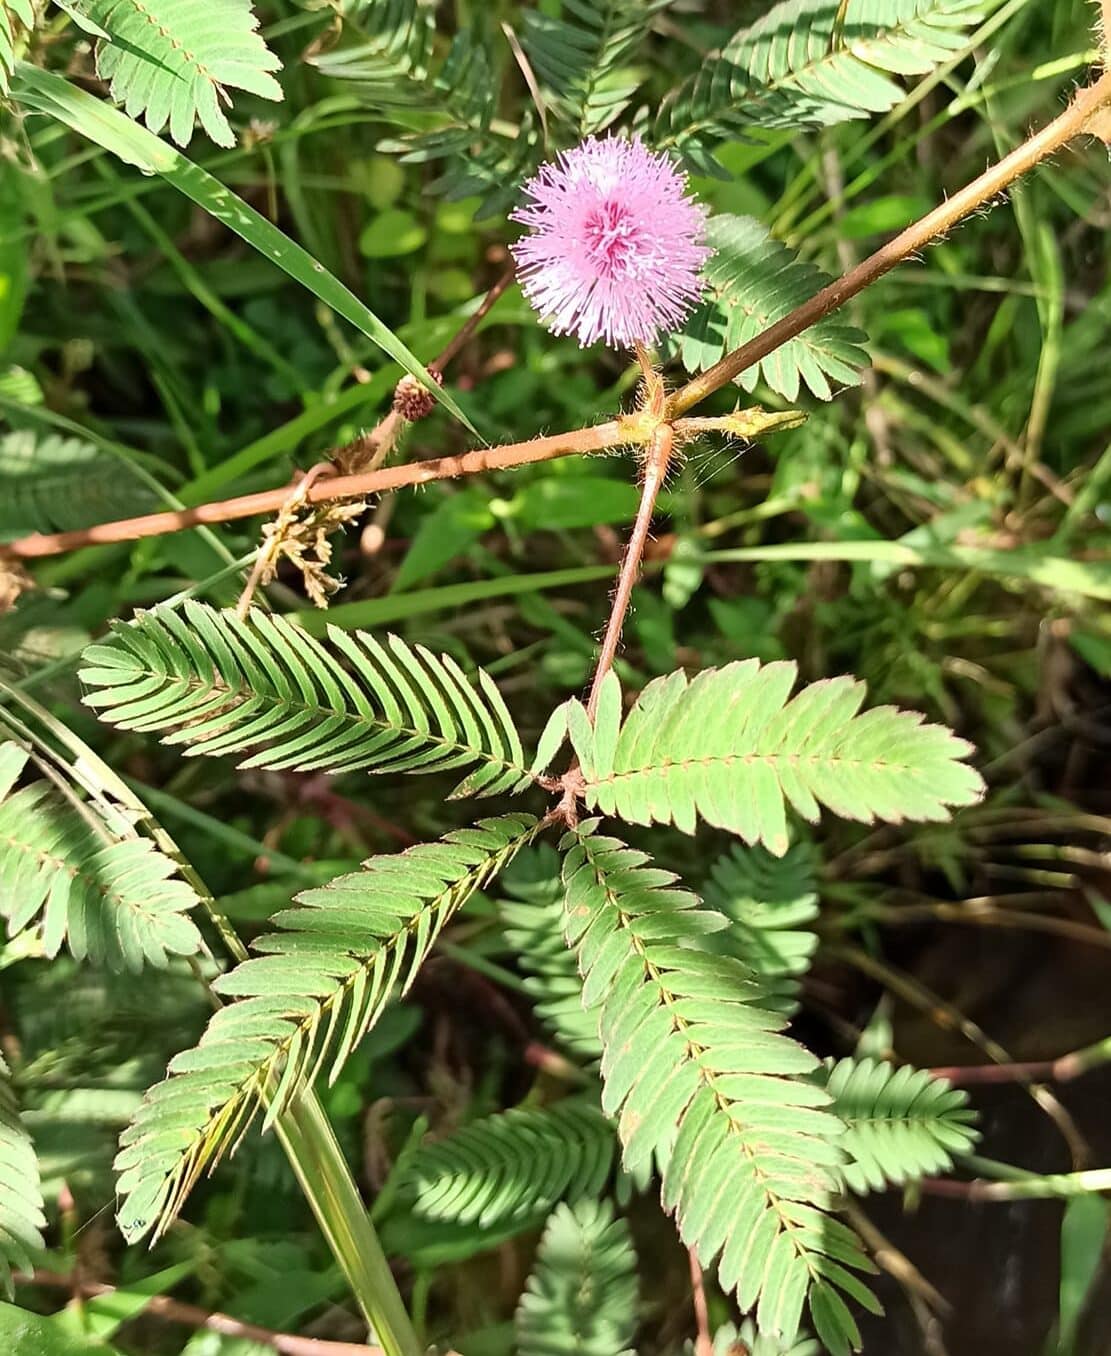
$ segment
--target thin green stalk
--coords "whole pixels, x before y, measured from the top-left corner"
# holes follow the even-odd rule
[[[1060,1199],[1100,1192],[1111,1192],[1111,1168],[1092,1169],[1070,1173],[1042,1175],[1029,1173],[997,1161],[972,1155],[962,1159],[962,1163],[990,1181],[979,1180],[968,1183],[933,1183],[934,1188],[941,1185],[956,1187],[965,1198],[981,1201],[1007,1201],[1052,1198]]]
[[[331,1126],[315,1094],[309,1091],[293,1101],[276,1123],[276,1132],[330,1247],[339,1262],[386,1356],[422,1356],[423,1348],[416,1335],[370,1217],[356,1187]]]

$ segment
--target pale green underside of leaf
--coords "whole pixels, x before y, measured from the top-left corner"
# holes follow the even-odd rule
[[[538,1249],[535,1263],[515,1315],[518,1356],[634,1356],[631,1347],[637,1324],[637,1291],[636,1260],[628,1224],[614,1215],[610,1202],[585,1199],[574,1205],[559,1205],[550,1218]]]
[[[233,147],[236,139],[224,112],[228,88],[240,89],[266,99],[282,100],[282,89],[271,73],[282,65],[257,32],[258,20],[248,0],[83,0],[72,0],[74,9],[109,36],[97,45],[98,74],[110,83],[110,93],[132,118],[143,117],[151,131],[159,134],[167,125],[172,139],[183,147],[189,143],[198,118],[207,135],[220,146]]]
[[[422,1145],[408,1162],[400,1188],[411,1197],[411,1210],[425,1218],[477,1225],[482,1230],[496,1229],[516,1220],[528,1220],[547,1213],[560,1201],[599,1195],[613,1168],[614,1142],[612,1126],[596,1107],[587,1102],[569,1100],[548,1108],[518,1108],[474,1121],[444,1140]]]
[[[115,838],[46,779],[13,790],[28,762],[26,753],[12,742],[0,744],[0,909],[10,936],[38,922],[44,953],[54,957],[64,942],[73,955],[118,970],[139,970],[146,964],[165,966],[170,955],[193,955],[200,949],[200,935],[187,913],[199,900],[190,886],[175,876],[176,866],[144,838]]]
[[[522,788],[530,781],[518,734],[493,681],[481,669],[472,683],[450,656],[436,656],[393,635],[383,643],[368,633],[329,628],[328,643],[313,638],[282,617],[253,609],[246,619],[190,600],[179,608],[163,607],[139,614],[131,624],[115,624],[109,641],[87,647],[79,676],[86,688],[85,701],[104,720],[122,729],[161,734],[166,744],[183,745],[189,755],[247,755],[241,766],[337,773],[364,769],[375,773],[436,772],[473,768],[453,794],[491,795]]]
[[[980,775],[963,761],[971,747],[942,726],[924,724],[921,714],[880,707],[861,713],[865,684],[847,677],[818,681],[790,697],[797,673],[794,663],[748,660],[702,671],[690,682],[681,671],[653,681],[642,692],[620,726],[620,695],[616,675],[610,674],[594,728],[579,706],[568,707],[568,728],[582,768],[586,801],[591,809],[637,824],[670,823],[690,834],[700,819],[782,856],[788,847],[787,808],[814,822],[822,805],[843,817],[868,823],[947,820],[951,808],[976,803],[984,792]]]
[[[197,1047],[172,1059],[166,1079],[151,1089],[123,1136],[117,1160],[120,1228],[131,1241],[153,1230],[157,1237],[172,1221],[198,1177],[235,1146],[264,1103],[267,1125],[327,1067],[334,1081],[357,1044],[376,1023],[392,998],[406,994],[445,924],[537,832],[537,820],[527,816],[505,816],[450,833],[439,842],[368,860],[361,870],[297,895],[294,906],[272,920],[282,931],[259,938],[252,947],[257,954],[215,982],[218,993],[232,1001],[213,1016]]]
[[[766,227],[754,218],[718,213],[707,220],[707,242],[715,252],[703,269],[706,285],[704,297],[670,345],[688,372],[704,372],[726,354],[757,337],[819,291],[830,279],[811,263],[799,259],[787,246],[774,239]],[[864,332],[829,315],[741,374],[737,380],[749,392],[761,380],[791,403],[796,400],[803,385],[818,399],[830,400],[838,388],[855,385],[868,361]]]
[[[898,79],[927,73],[966,46],[968,30],[985,16],[984,0],[782,0],[750,26],[737,32],[723,50],[665,100],[652,126],[655,143],[677,150],[700,171],[721,173],[712,156],[714,142],[752,128],[796,128],[831,125],[888,111],[904,97],[905,89]]]
[[[564,837],[565,928],[583,974],[583,1005],[599,1005],[604,1111],[617,1118],[625,1166],[633,1174],[650,1158],[662,1167],[664,1208],[674,1211],[681,1238],[747,1311],[755,1306],[758,1324],[767,1333],[795,1334],[807,1297],[815,1324],[827,1344],[856,1345],[855,1326],[838,1291],[873,1305],[869,1290],[851,1273],[869,1266],[853,1233],[828,1213],[845,1157],[837,1144],[844,1127],[828,1110],[829,1096],[809,1079],[815,1058],[782,1032],[787,1018],[765,1005],[765,988],[756,975],[732,956],[711,955],[695,948],[705,932],[727,925],[639,852],[598,834],[589,822]]]
[[[815,1340],[806,1337],[787,1341],[761,1334],[750,1319],[745,1319],[739,1327],[729,1322],[714,1333],[713,1346],[713,1356],[738,1356],[741,1352],[746,1356],[822,1356],[821,1348]]]
[[[630,66],[649,29],[652,19],[670,0],[563,0],[559,19],[539,9],[524,9],[521,14],[522,45],[556,115],[571,124],[579,137],[602,131],[620,116],[641,82],[642,74]]]
[[[979,1137],[967,1093],[926,1072],[869,1059],[856,1060],[851,1058],[825,1064],[815,1076],[833,1098],[833,1109],[847,1127],[841,1142],[849,1161],[840,1169],[848,1190],[861,1194],[947,1172],[953,1167],[953,1156],[972,1152]]]
[[[59,531],[81,528],[112,519],[136,515],[149,510],[155,505],[154,493],[117,460],[80,439],[48,435],[40,438],[28,430],[15,430],[0,437],[0,541],[32,533]]]
[[[38,1165],[32,1141],[21,1119],[8,1065],[0,1055],[0,1288],[10,1299],[13,1294],[12,1269],[30,1272],[34,1267],[35,1255],[45,1247],[41,1232],[46,1226]]]

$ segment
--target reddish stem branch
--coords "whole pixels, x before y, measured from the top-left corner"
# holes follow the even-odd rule
[[[1077,93],[1066,111],[983,174],[774,325],[724,358],[676,392],[668,406],[669,417],[680,415],[845,304],[908,257],[914,255],[1006,189],[1031,169],[1091,126],[1103,106],[1111,100],[1111,72]]]
[[[929,1071],[934,1076],[944,1078],[955,1085],[984,1084],[1000,1084],[1018,1082],[1069,1082],[1111,1061],[1111,1037],[1092,1045],[1051,1060],[965,1066],[951,1066],[934,1068]]]
[[[696,1324],[696,1336],[694,1356],[713,1356],[713,1341],[710,1328],[708,1307],[705,1292],[703,1272],[695,1250],[689,1247],[688,1252],[690,1266],[692,1301]]]
[[[656,430],[645,460],[644,482],[636,520],[626,550],[614,595],[613,602],[587,705],[588,714],[593,721],[600,696],[602,683],[615,661],[633,589],[638,579],[658,495],[663,484],[673,448],[674,432],[669,424],[661,424]]]
[[[615,420],[601,425],[514,444],[351,475],[333,477],[314,484],[305,497],[308,504],[367,495],[438,480],[519,466],[571,454],[584,454],[619,445],[626,439]],[[145,515],[73,531],[50,534],[33,534],[2,548],[15,557],[30,558],[51,555],[92,545],[120,542],[169,533],[204,524],[220,523],[278,511],[289,496],[289,486],[185,509]]]
[[[900,263],[1008,188],[1014,181],[1084,131],[1096,134],[1096,120],[1111,98],[1110,72],[1079,93],[1059,117],[982,175],[758,337],[733,352],[674,394],[668,404],[667,419],[676,418],[852,298]],[[616,420],[601,426],[452,457],[358,475],[341,476],[313,489],[309,502],[359,496],[452,477],[599,450],[625,442]],[[3,548],[8,556],[26,558],[55,554],[99,543],[124,541],[276,511],[289,491],[284,488],[176,512],[148,515],[74,532],[31,535]]]
[[[501,275],[494,283],[477,309],[466,321],[453,338],[429,367],[430,371],[442,373],[447,364],[453,360],[475,333],[483,320],[514,280],[516,273],[516,263],[511,260]]]
[[[395,406],[372,429],[359,435],[356,439],[333,452],[331,459],[339,471],[346,474],[376,470],[386,458],[406,422],[405,416]],[[514,279],[516,267],[512,260],[487,293],[477,309],[464,323],[442,351],[428,366],[428,371],[434,378],[441,377],[446,367],[471,339],[482,321]]]
[[[196,1329],[203,1329],[265,1345],[282,1356],[385,1356],[381,1347],[305,1337],[274,1331],[220,1312],[214,1312],[161,1295],[151,1296],[141,1312]],[[117,1287],[107,1284],[82,1280],[77,1277],[36,1270],[33,1274],[15,1278],[21,1283],[65,1290],[73,1296],[95,1296],[115,1293]]]

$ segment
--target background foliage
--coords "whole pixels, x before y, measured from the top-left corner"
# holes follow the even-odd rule
[[[769,1112],[786,1160],[822,1163],[807,1203],[853,1192],[850,1224],[885,1267],[867,1285],[846,1267],[871,1265],[848,1229],[810,1203],[790,1226],[808,1232],[828,1344],[859,1324],[868,1350],[1101,1353],[1111,1339],[1099,1195],[973,1206],[914,1184],[1007,1160],[1037,1175],[1111,1163],[1102,1071],[1046,1093],[1014,1082],[962,1092],[910,1066],[1044,1061],[1106,1040],[1110,172],[1105,152],[1079,144],[976,220],[745,375],[745,388],[771,410],[800,407],[810,419],[745,450],[711,439],[688,446],[663,495],[618,672],[633,711],[619,739],[569,721],[594,812],[620,811],[632,854],[616,858],[624,923],[600,957],[567,924],[554,841],[508,795],[529,786],[529,763],[550,711],[580,697],[637,494],[632,460],[618,455],[552,463],[382,498],[334,543],[344,579],[325,633],[297,571],[284,565],[266,594],[280,616],[241,622],[214,609],[236,602],[257,519],[45,560],[0,622],[0,1235],[25,1273],[34,1266],[120,1288],[42,1324],[28,1311],[58,1309],[49,1285],[22,1285],[0,1331],[59,1350],[244,1356],[237,1337],[167,1325],[143,1312],[150,1294],[222,1311],[265,1328],[361,1341],[363,1329],[272,1134],[241,1143],[150,1252],[123,1248],[111,1214],[142,1234],[217,1150],[231,1148],[264,1092],[283,1105],[319,1070],[321,1094],[407,1294],[419,1333],[466,1355],[683,1350],[695,1333],[687,1254],[658,1204],[676,1205],[685,1243],[713,1238],[717,1221],[686,1211],[682,1157],[690,1146],[639,1128],[636,1083],[602,1062],[603,1107],[623,1119],[624,1160],[598,1104],[599,1017],[620,1031],[612,966],[647,957],[652,984],[679,1002],[700,1002],[719,976],[754,975],[734,1020],[777,1056]],[[783,314],[1045,122],[1097,58],[1094,7],[1086,2],[7,3],[0,14],[0,64],[14,107],[0,141],[0,541],[282,484],[387,411],[400,372],[431,362],[504,269],[519,182],[550,146],[629,126],[681,157],[714,215],[707,297],[667,355],[697,372]],[[876,737],[915,748],[935,773],[926,782],[838,783],[830,771],[723,812],[671,781],[660,801],[650,771],[675,751],[636,738],[637,712],[662,699],[721,751],[721,692],[763,682],[774,713],[834,695],[844,721],[862,678],[870,707],[896,703],[972,742],[989,790],[950,824],[940,803],[974,798],[964,765],[910,716],[858,717]],[[406,433],[398,459],[492,443],[609,418],[636,377],[624,355],[582,350],[543,331],[510,286],[451,367],[442,407]],[[665,1042],[719,1081],[766,1076],[723,1045],[703,1014],[678,1035],[642,1030],[641,1083]],[[210,1019],[203,879],[256,956],[216,984],[246,1001]],[[796,1356],[818,1349],[801,1333],[792,1346],[741,1319],[724,1283],[705,1271],[714,1351]],[[802,1303],[787,1260],[762,1299],[741,1287],[767,1331]],[[187,1161],[174,1136],[196,1132],[176,1088],[199,1086],[217,1132]],[[400,911],[387,855],[407,848],[423,883]],[[644,943],[637,920],[654,907],[676,932]],[[661,876],[676,870],[706,907],[692,908]],[[175,601],[136,627],[109,628],[139,608]],[[594,863],[623,847],[598,836],[580,850]]]

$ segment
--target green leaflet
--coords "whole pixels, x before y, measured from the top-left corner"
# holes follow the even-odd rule
[[[110,83],[110,93],[132,118],[142,115],[151,131],[158,134],[167,124],[173,140],[183,147],[189,143],[198,117],[207,135],[220,146],[234,146],[235,136],[220,105],[229,86],[272,100],[282,100],[283,91],[271,73],[282,65],[257,32],[259,21],[248,0],[207,0],[203,6],[191,0],[157,0],[149,6],[141,0],[71,0],[73,12],[103,36],[97,48],[97,73]]]
[[[200,1175],[234,1147],[265,1103],[267,1127],[328,1064],[332,1080],[393,998],[405,996],[446,923],[538,830],[534,817],[513,815],[483,821],[402,853],[368,859],[361,870],[295,896],[295,906],[272,920],[282,931],[262,937],[253,946],[256,955],[219,979],[214,988],[231,1002],[212,1017],[198,1045],[172,1059],[166,1079],[152,1088],[121,1138],[117,1160],[120,1228],[129,1240],[165,1231]]]
[[[11,1071],[0,1055],[0,1286],[9,1299],[13,1296],[12,1268],[30,1272],[34,1268],[33,1254],[42,1250],[45,1245],[40,1231],[46,1226],[38,1165],[33,1144],[21,1120],[17,1100],[11,1084]]]
[[[408,1207],[421,1217],[476,1225],[481,1231],[496,1229],[514,1220],[525,1225],[548,1213],[559,1200],[598,1196],[612,1172],[614,1140],[611,1126],[599,1110],[588,1102],[569,1100],[548,1108],[517,1108],[471,1122],[446,1139],[422,1145],[409,1160],[400,1184]]]
[[[687,372],[704,372],[726,354],[758,336],[820,290],[830,279],[811,263],[802,260],[756,219],[723,213],[712,216],[707,223],[707,242],[715,252],[705,266],[706,294],[669,347],[679,355]],[[819,399],[830,401],[837,388],[858,384],[860,370],[868,364],[864,332],[830,314],[741,374],[737,381],[750,393],[761,380],[791,403],[797,399],[803,384]]]
[[[540,9],[522,10],[522,42],[531,64],[558,115],[572,125],[578,138],[604,130],[621,115],[641,82],[642,74],[629,65],[647,34],[653,17],[669,0],[563,0],[560,19]]]
[[[784,1341],[761,1334],[749,1318],[738,1327],[730,1323],[720,1328],[714,1333],[713,1356],[738,1356],[738,1352],[743,1352],[747,1356],[822,1356],[819,1344],[811,1339],[803,1337],[797,1340]]]
[[[626,1168],[632,1173],[652,1157],[662,1166],[664,1207],[675,1213],[680,1236],[708,1268],[716,1263],[720,1283],[745,1310],[755,1307],[759,1328],[769,1334],[795,1335],[806,1300],[819,1334],[834,1351],[858,1345],[856,1326],[838,1291],[872,1307],[876,1302],[852,1271],[870,1268],[853,1232],[829,1214],[844,1157],[837,1142],[845,1127],[829,1110],[829,1095],[806,1078],[817,1061],[782,1032],[787,1018],[766,1005],[762,981],[734,957],[712,955],[695,948],[704,933],[728,924],[674,884],[676,877],[651,865],[647,855],[594,832],[595,824],[586,822],[564,837],[565,930],[584,978],[583,1004],[599,1003],[604,1111],[617,1117]]]
[[[980,775],[963,761],[971,747],[942,726],[925,724],[920,714],[883,706],[861,713],[865,684],[846,677],[815,682],[790,698],[797,672],[794,663],[748,660],[702,671],[690,682],[681,671],[648,683],[617,731],[616,718],[593,731],[579,706],[569,708],[568,727],[581,764],[588,807],[636,824],[670,823],[690,834],[699,818],[781,855],[788,849],[787,806],[807,820],[817,820],[821,805],[846,818],[864,821],[947,820],[950,808],[978,802],[984,790]],[[618,693],[617,679],[611,672],[606,686]]]
[[[714,862],[701,892],[707,905],[729,918],[730,928],[705,939],[707,948],[735,956],[768,983],[768,998],[790,1014],[796,1009],[797,977],[807,972],[819,938],[810,926],[818,916],[814,853],[810,843],[796,843],[780,858],[760,847],[748,848],[738,844]]]
[[[967,29],[981,20],[987,8],[981,0],[781,0],[749,27],[739,30],[724,48],[664,101],[651,129],[655,143],[676,150],[702,173],[722,173],[712,154],[713,143],[749,128],[796,128],[828,125],[889,110],[904,97],[904,88],[892,77],[924,74],[965,46]]]
[[[575,1205],[561,1205],[553,1212],[540,1243],[534,1267],[516,1313],[515,1324],[519,1356],[563,1356],[574,1351],[579,1356],[634,1356],[631,1347],[637,1324],[637,1292],[636,1259],[628,1226],[623,1219],[616,1218],[609,1202],[586,1199]]]
[[[77,959],[87,959],[115,970],[140,970],[145,963],[163,967],[171,955],[194,955],[200,947],[200,934],[187,914],[198,902],[192,887],[174,876],[178,867],[143,837],[116,838],[79,800],[70,800],[48,779],[14,790],[29,757],[16,743],[0,743],[0,909],[11,936],[38,920],[45,954],[55,956],[64,942]]]
[[[30,29],[34,23],[34,9],[31,0],[0,0],[0,95],[7,95],[16,59],[16,50],[21,28]]]
[[[971,1153],[979,1137],[967,1093],[924,1071],[868,1059],[828,1061],[815,1077],[833,1098],[833,1109],[847,1127],[841,1142],[849,1161],[840,1169],[848,1189],[861,1194],[952,1170],[954,1154]]]
[[[568,949],[563,938],[563,894],[558,853],[548,844],[541,842],[519,855],[499,881],[507,897],[496,902],[507,942],[527,975],[524,986],[533,1000],[534,1011],[565,1047],[579,1057],[594,1060],[601,1053],[596,1012],[585,1010],[582,1003],[582,985],[574,956]]]
[[[368,633],[329,628],[328,644],[309,636],[284,618],[253,609],[245,620],[191,600],[179,606],[139,613],[131,624],[115,624],[109,641],[87,647],[80,677],[87,690],[85,700],[102,719],[123,729],[161,733],[165,743],[185,745],[189,754],[248,754],[243,766],[319,771],[432,772],[473,767],[454,794],[490,795],[521,788],[531,781],[518,734],[494,683],[481,669],[473,683],[449,656],[436,656],[393,635],[383,644]]]

